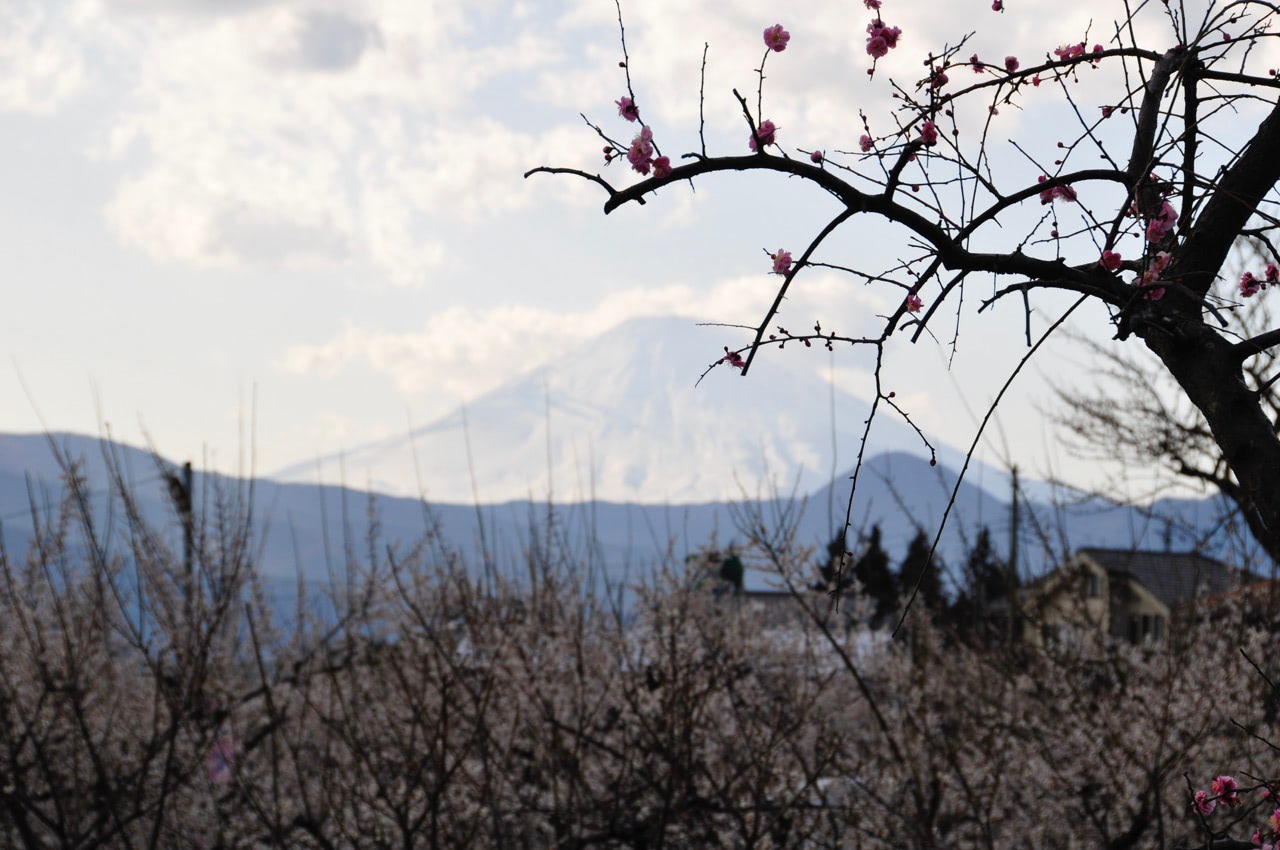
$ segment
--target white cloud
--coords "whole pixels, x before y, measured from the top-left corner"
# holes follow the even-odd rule
[[[111,154],[132,166],[106,213],[120,239],[160,259],[198,264],[303,266],[355,260],[373,265],[397,283],[420,284],[445,256],[436,231],[457,221],[472,224],[529,204],[535,195],[520,181],[520,173],[583,137],[565,126],[535,133],[477,113],[473,97],[494,79],[557,56],[555,44],[525,31],[498,41],[476,38],[478,17],[497,14],[486,6],[380,0],[354,4],[302,1],[244,8],[192,24],[192,16],[141,14],[112,19],[118,51],[136,56],[133,87],[112,132]]]
[[[405,398],[418,398],[428,390],[440,394],[444,407],[477,397],[511,377],[566,352],[626,320],[640,316],[677,315],[693,320],[756,325],[774,297],[778,278],[760,275],[749,278],[723,280],[706,291],[680,284],[621,291],[581,310],[566,311],[509,304],[484,310],[453,306],[432,315],[420,330],[401,333],[354,325],[324,343],[290,346],[274,365],[282,372],[332,380],[349,369],[366,369],[390,378]],[[869,332],[875,325],[875,314],[892,309],[868,290],[833,274],[811,274],[799,284],[779,320],[798,333],[820,316],[825,326],[850,336]],[[748,331],[726,330],[726,343],[746,338]]]
[[[261,29],[254,35],[261,53],[269,63],[280,68],[329,72],[347,71],[358,64],[367,51],[381,46],[381,32],[375,24],[343,13],[316,9],[305,9],[293,14],[283,13],[276,16],[275,26]]]
[[[45,3],[11,0],[0,6],[0,112],[7,111],[45,113],[54,111],[82,88],[85,80],[85,70],[80,51],[65,21]]]

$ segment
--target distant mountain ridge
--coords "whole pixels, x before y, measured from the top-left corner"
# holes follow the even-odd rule
[[[518,573],[532,536],[551,515],[573,557],[594,565],[614,584],[633,581],[658,565],[682,565],[685,556],[716,540],[721,546],[744,538],[736,523],[753,514],[773,529],[787,515],[795,522],[795,542],[813,547],[815,564],[848,508],[848,470],[833,483],[792,500],[774,498],[658,505],[598,501],[553,505],[534,499],[482,505],[435,503],[344,488],[259,480],[254,483],[254,523],[262,573],[287,589],[299,571],[313,586],[343,572],[348,552],[363,552],[368,515],[376,516],[382,545],[401,552],[422,538],[429,527],[476,569],[484,559],[481,545],[501,568]],[[120,522],[119,511],[112,512],[106,486],[104,452],[110,453],[127,470],[134,498],[174,548],[180,539],[157,462],[169,470],[177,467],[141,449],[79,435],[0,435],[0,531],[10,558],[21,557],[32,536],[30,485],[42,512],[57,507],[60,470],[49,448],[51,438],[67,456],[83,460],[94,512],[101,522]],[[1219,510],[1215,500],[1166,500],[1148,508],[1123,507],[1092,498],[1054,505],[1023,496],[1018,534],[1022,572],[1035,575],[1067,552],[1083,546],[1189,549],[1203,537],[1207,554],[1223,556],[1226,542],[1217,524]],[[956,470],[904,452],[889,452],[866,459],[852,506],[852,544],[875,523],[881,526],[886,548],[895,564],[917,530],[935,534],[955,482]],[[980,525],[991,527],[998,551],[1007,553],[1011,532],[1010,501],[966,481],[960,488],[939,551],[954,580],[959,578],[966,552]],[[197,515],[219,488],[246,493],[248,482],[196,473]],[[1171,517],[1171,523],[1151,519],[1152,514]]]

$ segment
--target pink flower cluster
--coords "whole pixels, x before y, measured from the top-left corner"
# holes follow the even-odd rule
[[[777,128],[773,121],[767,119],[762,121],[757,128],[754,136],[750,137],[748,141],[750,149],[754,152],[758,152],[757,143],[757,136],[761,147],[767,147],[776,143],[776,138]]]
[[[859,139],[859,144],[860,150],[864,153],[869,152],[873,146],[873,140],[868,134],[862,134]]]
[[[640,130],[625,153],[626,158],[636,172],[646,176],[652,171],[655,178],[664,178],[673,173],[669,157],[663,155],[655,158],[651,129],[643,124]],[[606,163],[610,163],[615,156],[624,155],[611,146],[607,146],[603,149]],[[620,115],[623,108],[620,101]],[[629,98],[622,99],[629,103]]]
[[[868,38],[866,48],[867,53],[877,59],[887,55],[888,51],[896,47],[901,33],[900,28],[887,26],[878,16],[867,27]]]
[[[1235,808],[1245,804],[1240,796],[1238,783],[1232,776],[1220,775],[1212,782],[1209,790],[1197,790],[1193,793],[1192,808],[1199,816],[1207,818],[1221,807]],[[1280,850],[1280,808],[1275,808],[1268,817],[1265,826],[1256,829],[1250,840],[1262,850]],[[1259,790],[1263,800],[1277,800],[1277,790],[1272,785],[1263,785],[1251,790]]]
[[[629,122],[635,122],[639,119],[638,109],[631,97],[624,96],[615,102],[618,107],[618,114]]]
[[[1163,201],[1159,214],[1151,218],[1147,225],[1146,232],[1147,241],[1154,244],[1163,241],[1166,236],[1176,223],[1178,216],[1176,211],[1168,201]]]
[[[792,267],[793,259],[790,252],[782,249],[780,249],[775,253],[770,254],[773,264],[773,273],[780,275],[785,275],[789,273]]]
[[[790,34],[783,28],[781,24],[776,24],[765,29],[763,33],[763,39],[766,46],[769,50],[776,52],[781,52],[785,50],[790,39]]]
[[[1240,295],[1244,298],[1249,298],[1270,286],[1274,286],[1280,283],[1280,271],[1274,263],[1268,263],[1261,279],[1254,276],[1252,272],[1245,272],[1242,276],[1239,286]]]
[[[1064,61],[1082,57],[1086,51],[1086,45],[1084,41],[1074,44],[1064,45],[1054,49],[1053,53],[1057,56],[1059,60]],[[1100,44],[1095,44],[1092,49],[1092,54],[1100,54],[1104,51],[1104,47]],[[1090,62],[1096,63],[1096,59]]]
[[[1269,830],[1269,836],[1272,842],[1264,842],[1261,828],[1256,830],[1252,837],[1253,842],[1260,845],[1263,850],[1274,850],[1277,844],[1280,843],[1280,809],[1275,809],[1268,819],[1267,825]]]
[[[1154,286],[1161,278],[1171,259],[1169,252],[1161,251],[1154,255],[1149,264],[1135,284],[1141,284],[1145,289],[1144,297],[1148,300],[1160,300],[1166,292],[1165,286]]]
[[[919,313],[923,306],[923,301],[915,294],[909,294],[906,299],[905,304],[907,312],[914,314]]]
[[[1053,53],[1057,56],[1059,60],[1066,60],[1079,57],[1084,54],[1086,45],[1083,41],[1073,45],[1064,45],[1054,49]]]
[[[931,120],[925,120],[921,126],[921,141],[927,146],[932,146],[937,143],[938,135],[936,124]]]
[[[1195,791],[1193,795],[1193,806],[1197,813],[1206,817],[1212,814],[1220,803],[1228,807],[1235,807],[1241,804],[1236,780],[1232,776],[1220,775],[1211,784],[1210,791],[1200,790]]]
[[[1077,200],[1077,192],[1069,185],[1063,185],[1059,186],[1054,186],[1043,190],[1039,193],[1039,197],[1042,204],[1048,204],[1057,199],[1073,202]],[[1048,179],[1046,175],[1040,175],[1037,179],[1037,183],[1043,183]]]
[[[1108,250],[1104,250],[1098,264],[1109,271],[1115,271],[1120,268],[1122,261],[1122,257],[1119,253]]]
[[[717,363],[727,363],[731,366],[740,369],[744,369],[746,364],[744,360],[738,352],[732,351],[727,346],[724,348],[725,354]]]
[[[651,159],[654,151],[652,143],[652,130],[647,126],[642,126],[640,131],[633,140],[626,154],[628,160],[634,170],[643,175],[649,174],[651,167]]]

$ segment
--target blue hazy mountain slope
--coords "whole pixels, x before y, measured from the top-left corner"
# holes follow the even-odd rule
[[[813,547],[815,563],[846,514],[849,472],[794,505],[787,498],[658,506],[599,501],[548,506],[544,501],[518,500],[489,505],[437,504],[338,487],[258,481],[252,484],[253,514],[264,575],[283,580],[300,571],[313,586],[367,559],[370,518],[376,518],[378,552],[406,550],[430,531],[441,545],[453,548],[477,569],[489,558],[500,569],[522,574],[524,553],[551,522],[572,559],[600,567],[598,576],[616,583],[633,579],[662,562],[682,563],[685,555],[715,539],[722,546],[743,539],[734,524],[746,512],[757,511],[768,526],[789,510],[797,523],[797,540]],[[1086,546],[1189,548],[1194,535],[1209,536],[1219,511],[1212,500],[1166,500],[1147,509],[1114,505],[1096,498],[1055,505],[1023,498],[1019,528],[1020,566],[1032,575],[1070,549]],[[917,528],[933,535],[946,507],[957,473],[943,463],[935,467],[910,453],[877,454],[864,464],[851,514],[854,546],[858,535],[880,524],[886,549],[896,564]],[[57,464],[42,435],[0,435],[0,510],[5,544],[12,556],[24,552],[31,536],[30,493],[34,491],[43,512],[57,505],[60,489]],[[1000,552],[1007,552],[1010,529],[1009,501],[967,481],[960,487],[939,551],[955,580],[970,542],[980,525],[990,526]],[[107,446],[130,473],[135,499],[175,551],[180,544],[166,490],[155,460],[143,450],[116,444]],[[95,438],[55,434],[60,446],[85,459],[96,519],[103,524],[120,513],[108,510],[103,443]],[[240,480],[196,475],[197,500],[210,500],[217,491],[247,496],[250,485]],[[1170,516],[1193,533],[1166,537],[1167,524],[1149,519],[1152,514]],[[36,470],[30,477],[16,471],[24,467]]]

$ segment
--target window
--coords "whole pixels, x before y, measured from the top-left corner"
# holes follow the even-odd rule
[[[1098,598],[1102,596],[1102,581],[1101,576],[1092,572],[1086,573],[1086,594],[1088,598]]]

